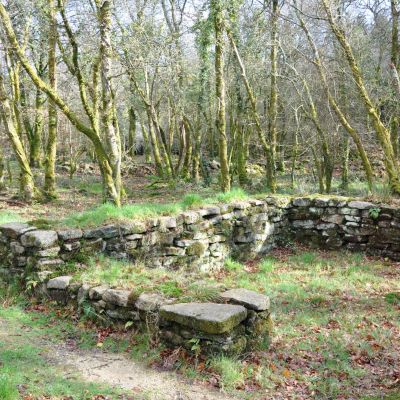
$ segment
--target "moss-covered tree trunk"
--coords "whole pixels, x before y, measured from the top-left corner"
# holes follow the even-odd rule
[[[215,39],[216,43],[215,48],[215,72],[216,86],[217,112],[216,125],[219,138],[219,156],[221,168],[220,183],[222,192],[226,192],[230,190],[230,177],[228,155],[228,145],[226,127],[226,115],[225,92],[224,63],[224,49],[225,45],[224,32],[224,10],[222,0],[212,0],[211,2],[214,19]]]
[[[0,74],[0,116],[3,122],[6,133],[12,145],[20,170],[20,196],[26,200],[33,200],[37,195],[33,176],[25,150],[15,122],[15,118],[13,114],[13,110],[4,85],[3,76]]]
[[[398,166],[394,154],[390,133],[382,121],[379,113],[372,101],[365,85],[361,70],[356,60],[352,49],[342,29],[336,22],[328,0],[322,0],[323,5],[327,15],[330,26],[342,48],[352,73],[357,89],[366,109],[368,115],[372,123],[378,140],[384,154],[384,160],[386,171],[388,176],[391,189],[394,194],[400,195],[400,178]]]
[[[128,153],[131,158],[134,158],[135,154],[136,146],[136,124],[137,122],[136,113],[133,107],[130,107],[129,112],[129,121],[128,142]]]
[[[44,193],[49,198],[56,198],[56,165],[57,143],[58,118],[56,105],[53,99],[49,99],[48,108],[48,134],[45,158],[45,172]],[[49,35],[48,42],[48,67],[49,85],[55,92],[57,88],[56,67],[57,63],[56,56],[57,36],[55,0],[48,0],[48,4],[50,17]]]

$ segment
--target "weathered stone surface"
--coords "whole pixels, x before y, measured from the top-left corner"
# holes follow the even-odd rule
[[[48,248],[41,250],[40,249],[37,253],[39,257],[50,258],[54,257],[53,258],[58,256],[60,249],[60,247],[59,246],[55,246],[57,247]]]
[[[160,310],[160,316],[167,320],[175,322],[181,325],[185,326],[208,333],[217,334],[228,332],[238,325],[247,317],[247,311],[243,306],[222,304],[206,303],[188,303],[186,304],[179,304],[162,306]]]
[[[10,248],[11,252],[15,255],[21,255],[25,253],[25,248],[18,242],[11,242],[10,244]]]
[[[23,234],[29,231],[34,230],[37,228],[32,227],[25,223],[13,222],[9,223],[8,223],[0,225],[0,232],[6,236],[7,237],[12,239],[16,239]]]
[[[109,288],[107,285],[104,285],[95,287],[89,289],[89,298],[93,300],[101,300],[103,295]]]
[[[309,198],[297,198],[293,200],[292,204],[297,207],[307,207],[311,205],[312,203],[311,199]]]
[[[146,232],[147,232],[147,227],[145,222],[141,221],[131,221],[120,226],[121,232],[123,235],[142,234]],[[152,221],[148,221],[148,225],[153,227],[158,225],[158,221],[154,220],[150,220]]]
[[[299,229],[312,229],[314,226],[314,221],[310,220],[297,220],[293,221],[293,227]]]
[[[61,276],[49,280],[47,284],[47,289],[51,289],[64,290],[68,288],[72,279],[72,276]]]
[[[21,236],[21,243],[26,247],[48,248],[54,246],[58,240],[58,236],[56,231],[46,230],[37,230],[31,231],[26,233]]]
[[[375,205],[374,204],[370,202],[358,201],[352,201],[348,203],[348,207],[351,208],[353,208],[361,210],[369,209],[375,207]]]
[[[63,241],[69,241],[81,239],[83,236],[83,231],[80,229],[69,229],[67,230],[61,230],[57,232],[58,234],[59,239]]]
[[[111,304],[116,305],[122,307],[127,307],[130,293],[131,292],[126,290],[108,289],[103,293],[102,298],[105,302]]]
[[[165,301],[164,297],[157,293],[142,293],[138,298],[135,303],[135,307],[140,311],[151,312],[157,311]]]
[[[104,239],[117,237],[121,235],[119,227],[115,225],[109,225],[105,226],[93,229],[87,230],[83,233],[83,237],[87,239],[100,239],[98,238]]]
[[[237,289],[232,289],[225,292],[220,295],[225,300],[231,303],[241,305],[249,309],[257,311],[264,311],[269,309],[270,305],[270,299],[266,296],[253,291],[242,288]]]

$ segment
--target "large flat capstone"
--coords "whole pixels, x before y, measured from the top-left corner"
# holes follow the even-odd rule
[[[241,288],[237,289],[233,289],[225,292],[221,294],[221,297],[231,303],[236,304],[242,305],[248,309],[259,311],[264,311],[269,309],[270,305],[270,301],[269,297],[247,289]]]
[[[243,321],[247,316],[247,311],[243,306],[237,305],[206,303],[187,303],[185,304],[179,304],[162,306],[160,310],[160,314],[165,320],[174,322],[193,329],[212,334],[219,334],[229,332]]]

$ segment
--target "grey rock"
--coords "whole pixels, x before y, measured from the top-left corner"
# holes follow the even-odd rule
[[[332,223],[339,225],[343,223],[344,217],[343,215],[335,214],[331,215],[323,215],[321,219],[323,222]]]
[[[58,234],[59,239],[63,241],[68,241],[81,239],[83,236],[83,231],[80,229],[69,229],[67,230],[61,230],[57,232]]]
[[[160,316],[166,320],[175,322],[179,324],[193,329],[212,334],[219,334],[229,332],[243,321],[247,316],[247,311],[243,306],[211,303],[188,303],[186,304],[179,304],[162,306],[160,310]]]
[[[370,202],[358,201],[352,201],[348,203],[348,207],[351,208],[355,208],[361,210],[369,209],[374,207],[377,206]]]
[[[172,217],[160,217],[159,220],[160,229],[169,229],[176,228],[177,226],[177,222],[176,218]]]
[[[231,303],[241,305],[249,309],[257,311],[262,311],[269,310],[270,306],[270,299],[266,296],[253,291],[242,288],[229,290],[221,294],[221,297]]]
[[[193,224],[199,221],[200,220],[200,216],[197,212],[193,211],[189,211],[182,214],[184,222],[187,224]]]
[[[16,239],[20,236],[25,233],[37,229],[33,227],[32,227],[25,223],[15,222],[10,222],[12,223],[8,223],[0,225],[0,232],[5,236],[12,239]]]
[[[56,246],[58,247],[54,247],[41,250],[38,251],[37,254],[40,257],[48,258],[57,257],[59,253],[60,249],[60,247]]]
[[[104,285],[95,287],[89,289],[89,298],[92,300],[101,300],[103,295],[109,288],[107,285]]]
[[[72,279],[72,276],[61,276],[49,280],[47,284],[47,289],[51,289],[64,290],[68,288]]]
[[[107,225],[109,226],[105,226],[98,228],[87,230],[83,233],[83,237],[87,239],[107,239],[117,237],[121,235],[119,227],[115,225]]]
[[[120,226],[121,232],[123,235],[142,234],[148,231],[146,224],[142,221],[131,221],[128,223],[124,223],[124,224]],[[149,226],[157,226],[158,222],[159,221],[151,220],[148,222]]]
[[[10,248],[11,252],[15,255],[20,255],[24,254],[25,250],[25,248],[18,242],[11,242],[10,244]]]
[[[122,307],[127,307],[130,293],[132,292],[125,290],[112,289],[108,289],[103,293],[102,298],[105,302],[110,304],[115,305]]]
[[[124,238],[128,241],[136,241],[142,239],[143,235],[141,234],[131,234],[127,236]]]
[[[293,221],[293,226],[294,228],[311,229],[314,227],[314,221],[310,220],[295,220],[297,221]]]
[[[164,297],[157,293],[142,293],[138,298],[135,303],[135,307],[140,311],[151,312],[157,311],[164,303],[165,305],[165,301]]]
[[[44,249],[45,248],[49,248],[55,245],[58,240],[58,236],[56,231],[46,230],[37,230],[31,231],[26,233],[21,236],[21,243],[26,247],[35,247]]]
[[[40,269],[40,270],[56,268],[64,264],[64,261],[61,259],[49,259],[43,258],[45,259],[40,259],[36,261],[36,268]]]
[[[206,217],[210,216],[219,215],[221,212],[219,207],[217,206],[209,206],[198,211],[198,212],[202,217]]]
[[[77,296],[77,303],[80,305],[84,303],[88,298],[88,294],[90,289],[90,287],[88,284],[84,284],[79,288]]]
[[[311,205],[312,203],[311,199],[307,198],[297,198],[293,200],[293,205],[297,207],[307,207]]]

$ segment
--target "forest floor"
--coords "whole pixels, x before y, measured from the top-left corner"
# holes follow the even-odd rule
[[[71,180],[67,171],[59,167],[57,171],[58,198],[50,202],[39,202],[27,203],[18,199],[18,171],[15,165],[12,169],[13,182],[7,181],[8,188],[0,193],[0,223],[19,220],[26,221],[34,221],[40,224],[53,221],[62,221],[86,211],[94,209],[102,204],[102,186],[100,176],[95,164],[84,164]],[[144,163],[139,156],[131,168],[126,170],[123,178],[126,195],[124,199],[124,204],[142,207],[159,205],[172,207],[189,195],[204,199],[215,197],[219,193],[218,170],[211,171],[211,180],[207,186],[202,181],[198,185],[183,181],[166,182],[155,176],[152,167]],[[382,181],[377,181],[372,194],[367,191],[365,182],[361,179],[351,182],[347,192],[340,188],[340,180],[338,176],[333,181],[332,195],[341,195],[362,198],[373,201],[395,204],[400,204],[400,200],[392,197],[388,189]],[[316,181],[298,171],[295,189],[290,188],[290,178],[288,174],[282,173],[279,177],[278,195],[303,195],[317,193]],[[268,192],[263,183],[263,173],[259,166],[255,165],[249,169],[250,184],[244,189],[248,194],[253,195]],[[39,188],[43,177],[38,169],[36,178]]]
[[[46,395],[45,399],[102,399],[94,396],[99,393],[111,399],[119,399],[118,390],[109,388],[115,385],[125,393],[125,399],[184,399],[225,399],[230,397],[239,399],[288,400],[330,399],[399,400],[400,393],[400,263],[343,252],[324,252],[292,247],[292,249],[278,249],[266,258],[243,265],[229,260],[222,272],[205,278],[228,287],[240,286],[264,292],[271,297],[274,322],[273,342],[268,350],[250,354],[242,359],[223,357],[195,360],[183,351],[171,352],[149,339],[145,334],[135,333],[123,327],[100,327],[71,309],[60,309],[51,304],[36,304],[26,298],[18,299],[0,293],[0,319],[3,333],[0,337],[0,399],[14,400],[20,397],[1,397],[2,384],[33,396],[24,399],[37,399],[39,395]],[[99,262],[97,271],[94,263],[87,272],[87,279],[104,279],[113,285],[118,281],[117,271],[127,267],[119,264],[117,269]],[[177,275],[166,284],[163,279],[148,282],[152,290],[185,292],[187,282]],[[197,384],[187,387],[186,380]],[[218,393],[212,390],[224,390]]]

